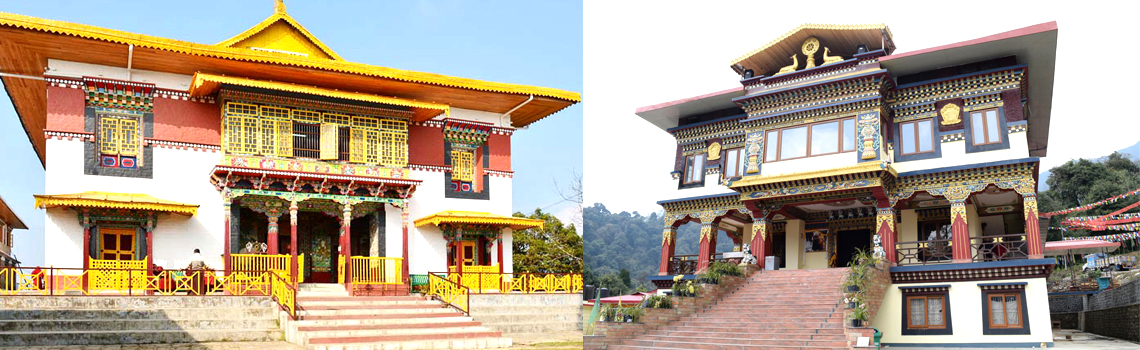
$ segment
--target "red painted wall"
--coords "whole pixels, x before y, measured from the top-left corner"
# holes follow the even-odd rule
[[[71,88],[49,86],[47,90],[47,113],[46,130],[50,131],[73,132],[84,132],[84,117],[85,95],[83,90]]]
[[[202,144],[213,145],[220,145],[221,117],[219,104],[214,104],[164,98],[154,98],[154,138],[161,140]]]
[[[444,143],[442,129],[437,127],[433,127],[414,125],[410,125],[409,130],[409,164],[423,165],[444,166]]]
[[[489,147],[490,160],[488,169],[503,171],[511,171],[511,161],[510,157],[511,153],[511,144],[510,135],[491,134],[487,142],[487,147]]]

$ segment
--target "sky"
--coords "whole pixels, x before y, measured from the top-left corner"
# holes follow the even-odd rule
[[[486,2],[470,0],[372,1],[338,1],[286,0],[287,12],[327,46],[349,61],[403,69],[500,82],[542,86],[582,92],[582,6],[580,2],[519,0]],[[128,1],[92,0],[84,1],[37,0],[0,2],[0,11],[201,43],[217,43],[247,29],[273,14],[273,0]],[[567,188],[576,174],[582,173],[582,104],[577,104],[512,134],[513,210],[530,213],[539,208],[582,226],[576,206],[561,199],[554,184]],[[44,211],[35,209],[33,194],[44,194],[44,172],[8,98],[0,98],[0,149],[5,150],[5,170],[0,177],[0,195],[30,228],[16,233],[15,255],[26,266],[42,264]]]
[[[674,197],[676,182],[670,178],[677,143],[669,134],[634,115],[636,108],[738,87],[740,77],[729,68],[730,62],[805,23],[850,24],[887,23],[899,53],[964,41],[1056,20],[1059,30],[1048,156],[1040,160],[1044,170],[1076,158],[1096,158],[1135,144],[1140,138],[1135,130],[1140,125],[1129,102],[1134,101],[1132,82],[1140,78],[1136,69],[1111,68],[1140,56],[1140,47],[1127,43],[1128,34],[1136,32],[1132,11],[1115,11],[1082,3],[991,1],[927,2],[878,1],[864,6],[849,2],[814,1],[780,9],[773,3],[749,1],[587,1],[585,5],[584,85],[591,98],[585,106],[585,173],[585,204],[602,203],[612,212],[628,211],[646,214],[662,210],[655,202]]]

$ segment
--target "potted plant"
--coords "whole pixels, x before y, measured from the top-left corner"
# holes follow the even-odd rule
[[[859,298],[858,296],[854,294],[844,299],[847,304],[847,308],[852,309],[858,308],[857,307],[859,303]]]
[[[861,303],[854,310],[852,316],[852,327],[858,328],[863,326],[863,322],[867,320],[868,316],[865,304]]]

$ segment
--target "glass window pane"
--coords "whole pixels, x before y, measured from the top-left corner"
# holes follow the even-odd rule
[[[693,158],[691,157],[686,157],[685,178],[685,182],[692,182],[693,175],[694,171]]]
[[[925,317],[924,313],[925,311],[924,300],[920,298],[910,299],[910,325],[916,326],[920,326],[925,325]]]
[[[725,156],[725,160],[724,169],[726,177],[733,177],[737,176],[736,169],[738,150],[734,149],[726,152]]]
[[[901,125],[901,132],[902,154],[908,154],[916,152],[915,147],[915,139],[914,141],[915,133],[915,127],[914,123],[905,123]]]
[[[745,165],[747,162],[747,157],[745,153],[742,149],[738,151],[738,155],[737,174],[743,176],[744,174]]]
[[[842,146],[844,151],[853,151],[855,148],[855,126],[854,119],[848,119],[843,121],[842,135],[843,139]]]
[[[766,161],[773,161],[777,160],[778,138],[778,131],[771,131],[767,133],[765,145],[766,145]]]
[[[1003,308],[1003,301],[1001,296],[990,296],[991,308],[991,325],[1005,325],[1005,314]]]
[[[932,133],[931,120],[927,120],[918,122],[918,152],[927,152],[933,150],[933,144]]]
[[[704,167],[704,154],[698,154],[693,158],[695,158],[694,162],[693,181],[698,182],[703,179]]]
[[[807,155],[807,127],[798,127],[783,130],[781,138],[780,148],[780,158],[785,159],[790,158],[803,157]]]
[[[1006,313],[1006,319],[1008,324],[1019,324],[1019,316],[1017,313],[1018,308],[1016,296],[1006,296],[1005,299],[1006,303],[1005,307]]]
[[[974,144],[978,144],[985,143],[985,128],[982,113],[980,112],[976,112],[971,114],[971,123],[973,142]]]
[[[985,112],[987,123],[988,138],[988,142],[998,142],[1001,140],[1000,133],[1000,124],[998,120],[998,114],[996,110],[989,110]]]
[[[811,126],[811,155],[835,153],[839,151],[839,122],[831,122],[829,123],[824,123]]]
[[[932,326],[939,326],[943,324],[942,317],[942,308],[943,306],[941,298],[928,298],[927,310],[928,320],[928,324]]]

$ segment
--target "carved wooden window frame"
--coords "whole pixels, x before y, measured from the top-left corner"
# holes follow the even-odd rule
[[[682,176],[681,180],[683,185],[699,183],[703,182],[704,178],[704,170],[705,156],[701,153],[690,155],[684,157],[684,162]],[[700,157],[700,164],[697,164],[697,158]]]
[[[935,142],[939,142],[939,138],[937,134],[937,129],[933,118],[925,118],[927,119],[922,119],[904,122],[898,124],[899,130],[899,141],[898,139],[899,154],[905,156],[929,153],[933,153],[937,151],[938,146]],[[921,151],[920,149],[921,142],[919,129],[922,122],[926,122],[930,124],[928,127],[930,131],[930,150],[926,151]],[[914,128],[913,141],[914,139],[914,152],[907,152],[904,143],[903,145],[904,135],[904,125],[913,124]]]
[[[765,130],[765,149],[763,153],[764,163],[792,160],[845,153],[857,152],[857,134],[858,126],[854,116],[846,117],[773,129]],[[837,142],[837,152],[833,152],[814,154],[811,151],[812,131],[814,126],[829,123],[838,123]],[[786,158],[781,157],[781,141],[785,130],[795,129],[797,128],[806,128],[807,132],[805,138],[805,156]],[[848,151],[844,146],[845,135],[851,137],[852,146]],[[775,153],[775,159],[769,158],[769,149],[774,147]],[[851,130],[846,130],[845,125],[847,121],[851,122]],[[776,133],[776,137],[772,138],[772,133]]]
[[[1003,142],[1002,113],[996,108],[988,108],[971,111],[969,112],[969,116],[971,123],[971,135],[974,135],[975,131],[979,126],[973,120],[975,114],[981,114],[983,135],[986,141],[979,143],[976,137],[971,139],[972,146],[982,146],[996,144],[1000,144]],[[995,115],[995,120],[997,124],[992,127],[996,129],[997,139],[995,140],[990,140],[989,138],[991,125],[989,125],[989,121],[985,114],[990,111],[993,111]]]

